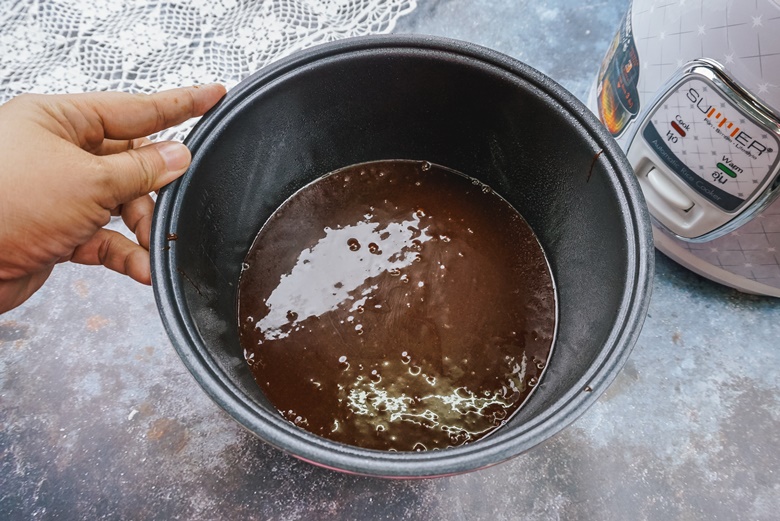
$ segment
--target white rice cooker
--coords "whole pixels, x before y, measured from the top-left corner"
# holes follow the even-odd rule
[[[777,0],[634,0],[605,58],[587,103],[622,146],[636,173],[653,217],[655,246],[677,262],[706,277],[745,292],[780,297],[780,67],[780,6]]]

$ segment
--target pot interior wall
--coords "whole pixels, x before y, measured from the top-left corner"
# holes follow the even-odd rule
[[[590,172],[598,147],[581,124],[542,91],[501,69],[451,54],[432,55],[401,48],[339,55],[285,74],[245,98],[240,114],[224,121],[215,138],[197,148],[174,230],[178,237],[173,252],[181,279],[184,302],[213,360],[261,407],[271,409],[245,366],[236,328],[236,287],[243,259],[257,231],[276,208],[298,189],[329,171],[355,163],[384,159],[422,159],[453,168],[487,183],[519,210],[537,233],[550,261],[558,290],[559,328],[555,350],[543,382],[520,413],[499,434],[507,435],[560,399],[600,357],[627,292],[627,273],[634,269],[625,244],[634,241],[621,209],[626,200],[607,172],[614,167],[602,156]]]

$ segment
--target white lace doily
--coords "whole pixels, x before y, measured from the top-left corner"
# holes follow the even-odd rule
[[[0,104],[23,92],[57,93],[111,90],[148,93],[167,88],[218,81],[230,86],[274,60],[308,46],[345,37],[390,32],[399,17],[414,10],[417,0],[59,0],[0,0]],[[157,136],[164,139],[183,139],[195,122],[191,121]]]

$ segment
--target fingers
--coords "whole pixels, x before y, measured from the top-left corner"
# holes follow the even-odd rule
[[[190,164],[191,156],[189,151],[183,144],[176,142],[161,142],[111,155],[99,157],[99,181],[96,185],[95,199],[106,209],[111,209],[157,190],[180,176]]]
[[[135,149],[151,144],[153,142],[148,138],[144,137],[130,140],[122,140],[104,139],[97,147],[90,149],[86,150],[96,155],[102,156],[125,152],[125,151]]]
[[[148,250],[150,243],[151,227],[154,210],[154,201],[149,195],[145,195],[122,205],[121,214],[123,220],[128,229],[135,234],[139,244],[143,247]]]
[[[150,285],[151,281],[149,252],[120,233],[112,230],[100,229],[92,238],[75,249],[70,259],[73,262],[89,265],[102,265],[121,274],[129,276],[134,280],[143,284]]]
[[[151,228],[154,209],[154,200],[147,194],[119,207],[123,220],[128,228],[137,236],[138,245],[120,233],[102,228],[89,240],[76,248],[72,254],[67,258],[62,259],[82,264],[93,265],[99,264],[132,278],[137,281],[147,285],[151,283],[149,255],[148,251],[150,242]]]
[[[70,95],[70,100],[84,111],[92,112],[103,127],[105,138],[117,140],[125,140],[148,135],[185,121],[193,117],[201,116],[225,95],[225,86],[218,84],[205,85],[168,90],[153,94],[134,94],[115,92],[102,92]]]

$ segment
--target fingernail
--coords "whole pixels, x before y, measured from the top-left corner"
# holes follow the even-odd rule
[[[149,138],[145,137],[141,138],[137,138],[133,143],[133,148],[137,149],[138,148],[149,145],[153,143]]]
[[[217,82],[213,82],[213,83],[200,84],[196,85],[192,85],[191,88],[195,89],[206,88],[216,88],[218,87],[225,90],[225,86],[221,83]]]
[[[225,85],[224,84],[215,82],[216,83],[212,83],[204,85],[205,88],[213,90],[220,92],[221,95],[225,95],[227,91],[227,89]]]
[[[186,146],[180,143],[174,142],[165,142],[157,145],[157,149],[164,161],[168,171],[178,171],[188,167],[191,159],[190,153]]]

